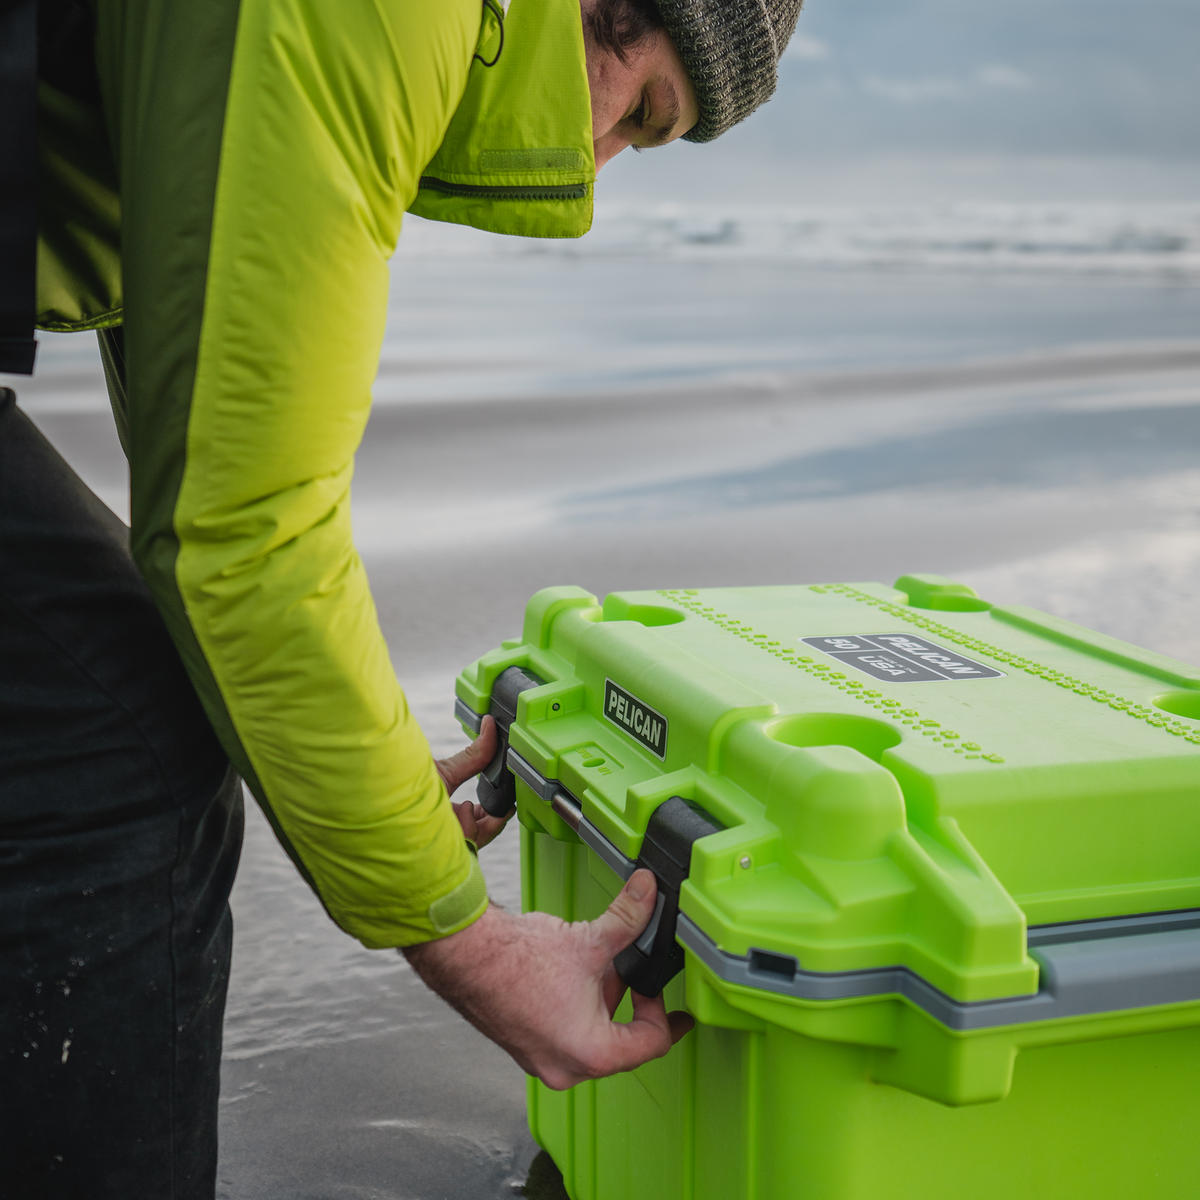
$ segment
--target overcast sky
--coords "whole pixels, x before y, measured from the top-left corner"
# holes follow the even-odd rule
[[[808,0],[781,68],[779,90],[769,105],[711,147],[670,147],[613,164],[611,182],[601,178],[600,196],[704,192],[726,201],[741,193],[773,199],[821,200],[840,190],[860,193],[864,200],[882,192],[988,197],[1200,199],[1200,0]]]

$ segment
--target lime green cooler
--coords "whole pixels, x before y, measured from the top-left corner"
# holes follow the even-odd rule
[[[528,604],[523,632],[458,677],[456,713],[475,730],[504,678],[524,681],[507,702],[505,767],[516,784],[524,906],[579,920],[599,915],[649,847],[658,809],[709,821],[691,847],[670,944],[685,966],[664,988],[668,1008],[687,1007],[698,1024],[666,1057],[635,1072],[556,1093],[531,1079],[527,1104],[532,1134],[560,1166],[572,1200],[976,1200],[1193,1198],[1200,1194],[1200,671],[1026,608],[991,606],[963,586],[935,576],[904,576],[894,588],[865,584],[616,593],[603,602],[572,586],[542,590]]]

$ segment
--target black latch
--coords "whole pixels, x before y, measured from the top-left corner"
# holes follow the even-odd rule
[[[616,957],[615,966],[623,982],[641,995],[655,997],[684,966],[684,952],[675,939],[681,886],[689,874],[693,845],[698,839],[720,831],[722,827],[709,813],[679,797],[673,797],[658,807],[650,818],[636,867],[652,869],[657,879],[658,895],[655,911],[648,926],[639,938]]]
[[[510,667],[498,676],[493,685],[489,711],[497,727],[498,743],[497,752],[489,764],[480,774],[477,786],[477,797],[480,804],[490,816],[505,817],[515,806],[515,781],[507,766],[510,727],[517,715],[518,697],[522,692],[541,685],[545,682],[531,672],[518,667]]]

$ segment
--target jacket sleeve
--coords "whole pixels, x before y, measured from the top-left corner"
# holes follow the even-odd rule
[[[453,932],[479,917],[487,892],[394,674],[351,531],[350,490],[354,454],[365,428],[386,314],[388,262],[423,168],[435,152],[463,90],[480,27],[479,0],[216,0],[193,6],[166,0],[100,0],[98,53],[111,133],[121,171],[124,237],[125,327],[134,549],[215,726],[287,849],[336,922],[370,947],[408,945]]]

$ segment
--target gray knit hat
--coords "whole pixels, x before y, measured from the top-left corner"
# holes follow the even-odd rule
[[[778,62],[795,28],[803,0],[654,0],[699,98],[700,119],[684,138],[695,143],[711,141],[748,116],[771,96],[776,88]]]

